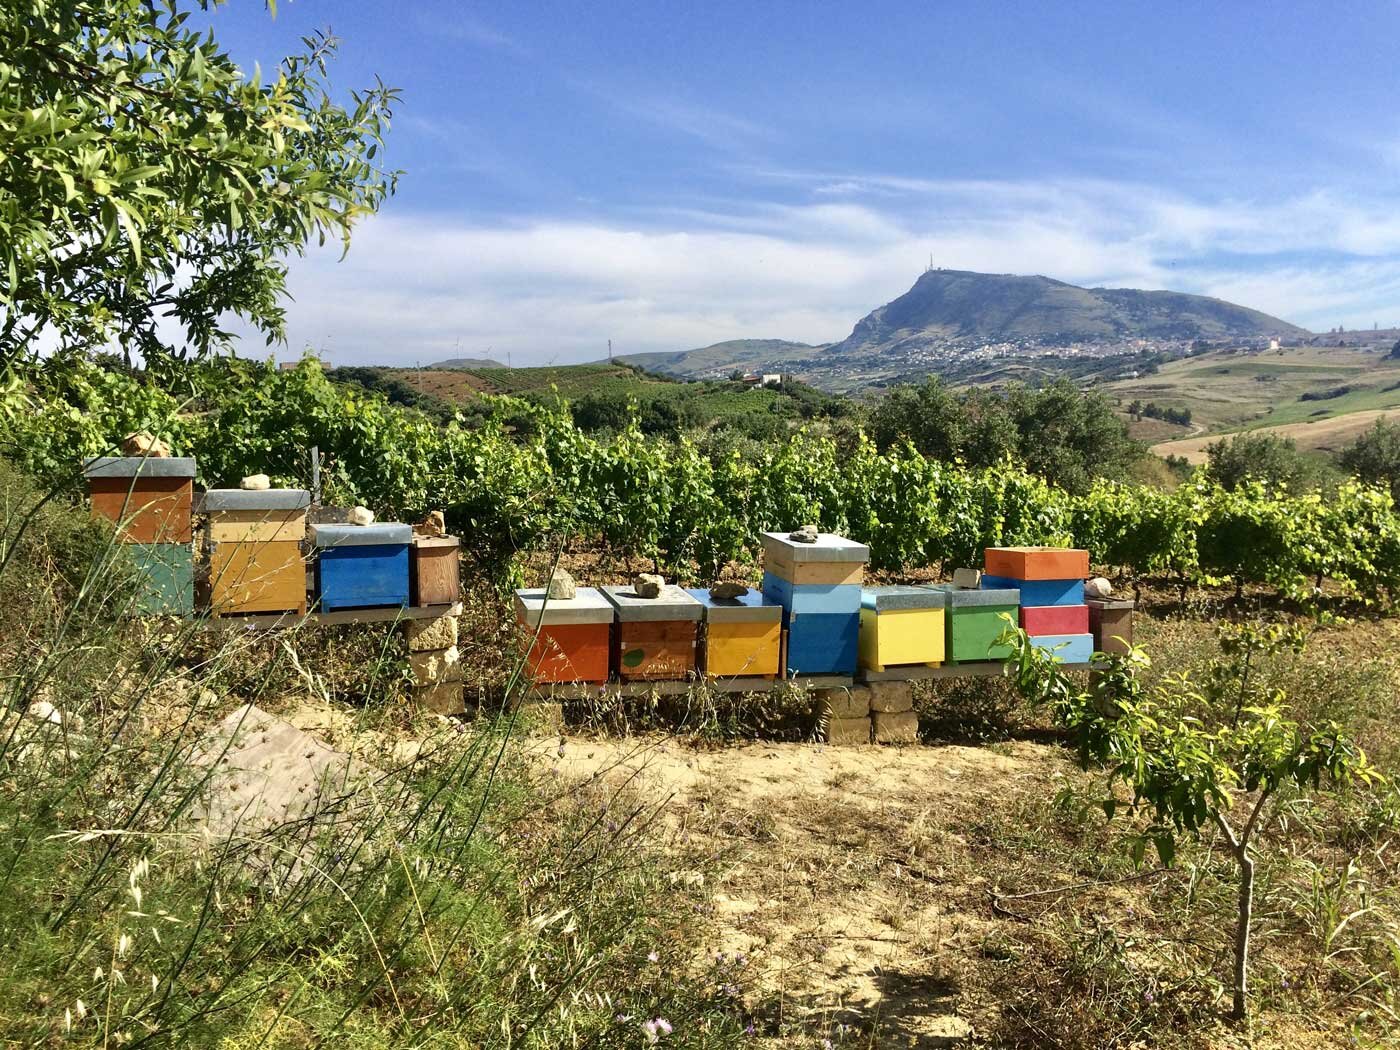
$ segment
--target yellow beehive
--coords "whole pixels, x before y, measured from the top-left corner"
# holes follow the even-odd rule
[[[781,660],[782,606],[765,600],[760,592],[752,591],[733,599],[715,599],[705,589],[693,589],[688,592],[705,606],[705,630],[704,665],[706,677],[713,679],[759,677],[771,680],[778,676]]]
[[[945,658],[945,620],[944,597],[941,592],[911,587],[878,587],[863,589],[858,650],[859,663],[863,669],[880,672],[888,667],[909,665],[940,666]]]
[[[211,490],[205,494],[204,508],[208,515],[210,602],[214,615],[291,611],[306,612],[306,577],[301,545],[306,533],[306,518],[310,497],[305,490],[228,490]]]

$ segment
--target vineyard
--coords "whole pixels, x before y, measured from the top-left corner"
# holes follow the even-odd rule
[[[709,575],[731,562],[754,560],[758,532],[810,521],[870,545],[873,569],[974,565],[986,546],[1025,544],[1076,545],[1125,580],[1164,579],[1180,584],[1264,585],[1294,595],[1330,579],[1349,597],[1387,603],[1400,581],[1400,519],[1388,490],[1347,483],[1329,497],[1272,493],[1255,484],[1228,490],[1200,479],[1171,492],[1127,483],[1099,482],[1083,495],[1068,494],[1010,463],[986,471],[930,460],[906,446],[882,453],[865,437],[841,443],[815,429],[797,430],[787,441],[707,453],[685,438],[670,442],[643,435],[635,425],[599,438],[578,430],[565,410],[498,397],[490,417],[440,423],[361,390],[334,384],[314,362],[282,372],[268,364],[222,361],[183,368],[165,384],[86,361],[40,364],[10,393],[0,431],[10,457],[56,488],[76,491],[82,458],[108,452],[123,435],[143,428],[166,438],[178,454],[197,455],[204,484],[223,484],[264,471],[278,484],[308,485],[311,448],[322,450],[325,498],[410,516],[441,507],[477,566],[505,583],[524,553],[565,545],[603,547],[620,555],[649,557],[679,580]]]

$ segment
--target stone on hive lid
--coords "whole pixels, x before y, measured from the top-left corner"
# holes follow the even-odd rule
[[[572,600],[576,597],[577,589],[575,579],[570,573],[563,569],[556,568],[552,573],[546,588],[547,597],[552,600]]]
[[[127,436],[122,443],[121,449],[124,456],[132,457],[145,456],[160,458],[166,458],[171,456],[171,450],[165,442],[145,431],[140,431]]]
[[[574,598],[567,600],[550,599],[545,588],[523,589],[515,591],[515,609],[518,620],[532,628],[542,624],[550,625],[611,623],[614,617],[614,607],[599,590],[589,587],[578,587]]]
[[[811,544],[815,544],[818,540],[820,534],[817,526],[813,524],[804,525],[788,534],[788,538],[796,542]]]
[[[646,599],[655,599],[659,597],[666,585],[663,577],[655,574],[641,573],[634,577],[632,589],[636,597]]]
[[[368,526],[374,523],[375,517],[373,512],[362,506],[356,506],[350,511],[349,518],[349,524],[357,526]]]
[[[264,473],[259,473],[243,477],[240,483],[240,489],[252,491],[265,491],[271,488],[270,477]]]
[[[869,548],[863,544],[832,534],[819,533],[815,544],[792,540],[789,533],[779,532],[763,532],[759,536],[767,556],[794,563],[825,562],[866,563],[869,559]]]
[[[735,599],[747,594],[749,589],[745,584],[731,581],[720,581],[712,585],[709,589],[710,597],[718,600]]]
[[[1084,593],[1086,598],[1107,599],[1112,596],[1113,590],[1110,581],[1102,577],[1096,577],[1084,582]]]
[[[973,568],[958,568],[954,570],[953,581],[953,587],[960,589],[976,589],[980,587],[982,574],[981,570]]]
[[[414,532],[418,535],[433,537],[441,537],[446,535],[445,517],[441,510],[433,510],[428,513],[422,521],[414,525]]]
[[[715,597],[706,589],[693,589],[686,591],[705,606],[704,618],[711,623],[780,623],[783,611],[781,603],[766,599],[761,591],[745,589],[745,593],[731,598]]]

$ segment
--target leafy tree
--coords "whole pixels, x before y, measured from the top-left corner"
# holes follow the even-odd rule
[[[1150,665],[1143,651],[1106,659],[1090,691],[1082,690],[1061,668],[1051,653],[1034,645],[1021,630],[1006,632],[1015,649],[1008,662],[1018,691],[1034,705],[1045,707],[1072,733],[1081,766],[1107,770],[1107,791],[1100,805],[1109,820],[1121,811],[1141,819],[1130,840],[1135,862],[1141,863],[1150,845],[1164,866],[1173,865],[1180,843],[1217,830],[1234,862],[1239,885],[1235,920],[1232,1017],[1247,1018],[1250,941],[1255,891],[1255,864],[1271,822],[1271,807],[1284,799],[1383,779],[1368,764],[1363,751],[1333,722],[1307,726],[1292,718],[1283,692],[1260,686],[1257,669],[1264,659],[1285,651],[1301,652],[1306,636],[1295,626],[1245,624],[1223,626],[1220,638],[1221,652],[1198,682],[1182,674],[1166,676],[1149,689],[1138,673]]]
[[[69,351],[114,345],[152,361],[191,347],[199,354],[227,344],[220,316],[237,314],[273,340],[284,336],[285,256],[331,238],[348,247],[353,226],[393,192],[397,177],[374,163],[398,92],[381,84],[353,94],[348,108],[332,101],[325,75],[336,41],[325,34],[306,39],[306,52],[288,57],[275,69],[246,75],[209,35],[190,26],[181,0],[55,0],[0,5],[0,288],[0,364],[31,353],[39,336]]]
[[[869,419],[870,435],[880,449],[889,449],[905,439],[925,455],[939,460],[950,461],[962,455],[964,451],[966,415],[963,404],[957,396],[947,388],[938,376],[927,376],[922,385],[902,385],[894,388],[872,409]]]
[[[1270,434],[1241,433],[1211,443],[1206,449],[1208,460],[1206,472],[1208,477],[1227,490],[1232,491],[1251,479],[1261,482],[1270,490],[1285,488],[1296,491],[1315,485],[1319,478],[1319,468],[1299,452],[1293,440]]]
[[[1341,452],[1338,462],[1343,469],[1364,482],[1388,486],[1394,497],[1400,500],[1400,426],[1378,418],[1372,428]]]

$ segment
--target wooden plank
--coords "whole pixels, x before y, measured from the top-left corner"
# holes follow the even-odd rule
[[[226,617],[210,622],[216,625],[236,625],[252,628],[267,629],[299,627],[307,624],[336,625],[367,623],[387,623],[417,620],[435,619],[444,616],[460,616],[463,608],[460,602],[450,605],[356,609],[300,614],[289,612],[273,614],[258,614],[236,617]]]

